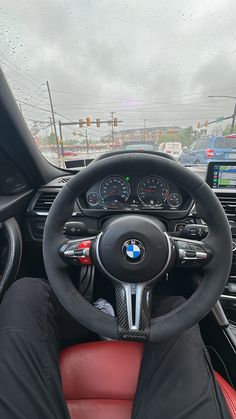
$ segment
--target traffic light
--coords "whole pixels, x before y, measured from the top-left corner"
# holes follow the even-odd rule
[[[81,129],[83,126],[83,120],[81,119],[79,119],[79,125]]]
[[[91,123],[91,121],[90,117],[86,117],[86,125],[89,127]]]
[[[99,127],[100,127],[100,119],[96,119],[96,126]]]
[[[117,127],[117,125],[118,121],[116,117],[115,117],[113,121],[115,127]]]
[[[200,122],[196,122],[198,123],[196,125],[197,129],[199,129],[201,125]]]
[[[204,126],[205,124],[206,129],[207,128],[209,124],[208,120],[206,120]]]
[[[73,129],[72,135],[75,136],[77,135],[76,131],[74,130]]]

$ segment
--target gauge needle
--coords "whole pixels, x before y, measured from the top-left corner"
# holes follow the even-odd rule
[[[152,193],[156,192],[156,189],[142,189],[142,192],[148,192]]]
[[[115,188],[108,193],[107,194],[106,196],[108,197],[109,196],[116,192],[117,192],[118,188]]]

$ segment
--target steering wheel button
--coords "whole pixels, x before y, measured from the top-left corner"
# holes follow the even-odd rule
[[[203,252],[196,252],[196,255],[197,259],[207,259],[208,257],[207,253],[202,251]]]
[[[179,241],[177,242],[179,249],[188,250],[190,250],[191,249],[189,243],[186,241],[187,242],[183,241]]]
[[[188,244],[190,245],[190,249],[197,252],[202,252],[204,251],[202,247],[198,244],[196,243],[197,244],[193,243]]]
[[[196,253],[197,252],[193,251],[189,250],[191,251],[186,251],[186,257],[189,258],[196,258]]]
[[[90,257],[88,256],[83,256],[79,257],[79,260],[82,265],[92,265],[92,261]]]
[[[91,246],[91,240],[84,240],[86,241],[82,241],[78,244],[77,248],[80,249],[89,249]]]
[[[74,252],[74,256],[78,256],[76,257],[81,256],[83,255],[83,250],[81,250],[75,249]]]

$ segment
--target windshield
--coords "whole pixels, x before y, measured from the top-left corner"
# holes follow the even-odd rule
[[[1,68],[16,99],[19,109],[29,128],[34,142],[46,159],[56,166],[65,167],[72,161],[78,161],[78,167],[83,166],[101,154],[123,149],[152,150],[169,154],[186,166],[206,165],[213,159],[236,160],[236,154],[229,151],[236,148],[236,138],[228,138],[235,131],[236,101],[236,83],[235,79],[236,59],[235,39],[236,17],[236,0],[184,0],[180,2],[160,0],[99,0],[46,0],[1,0],[1,31],[0,58]],[[138,139],[137,144],[124,145],[134,139]],[[224,153],[217,153],[218,148],[225,149]]]

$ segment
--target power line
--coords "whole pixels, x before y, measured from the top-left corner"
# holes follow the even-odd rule
[[[13,81],[14,85],[12,86],[15,91],[19,93],[25,98],[27,95],[27,100],[32,104],[37,101],[37,105],[41,104],[43,101],[45,105],[46,98],[44,96],[43,86],[46,83],[42,83],[23,70],[19,67],[8,60],[0,53],[0,61],[3,66],[6,67],[6,77]],[[33,91],[31,90],[33,86]]]
[[[20,67],[15,64],[11,62],[7,59],[1,54],[0,55],[1,59],[5,60],[8,64],[9,67],[9,65],[15,68],[20,72],[30,79],[39,84],[41,84],[41,82],[35,78],[31,76],[20,68]],[[6,63],[5,65],[7,65]]]
[[[17,99],[15,100],[19,103],[24,104],[33,108],[35,108],[46,112],[51,113],[51,110],[47,109],[34,105],[31,104],[26,102],[19,99]],[[73,120],[70,118],[60,113],[56,112],[54,112],[55,114],[64,118],[67,119],[67,120],[72,122]]]
[[[65,94],[77,96],[82,96],[95,97],[105,99],[103,98],[111,99],[122,100],[126,100],[128,99],[124,99],[117,97],[111,97],[95,95],[86,93],[79,93],[67,91],[63,91],[54,89],[51,90],[54,91],[52,92]]]
[[[98,95],[94,95],[92,94],[75,92],[67,91],[62,90],[52,89],[53,92],[58,93],[66,94],[76,96],[82,96],[95,97],[105,99],[103,98],[125,101],[130,100],[128,97],[124,98]],[[197,93],[196,92],[185,94],[177,95],[173,95],[167,96],[146,98],[145,100],[167,99],[174,98],[187,97],[192,96],[205,97],[205,94],[207,94],[210,92],[208,91],[201,91]],[[232,87],[231,87],[220,89],[215,89],[210,91],[211,92],[223,92],[223,91],[236,89],[236,86]],[[138,98],[136,99],[132,99],[133,101],[136,100],[142,100],[142,98]],[[204,95],[204,96],[200,96],[200,95]]]
[[[138,104],[134,103],[121,105],[121,104],[116,106],[113,102],[112,107],[117,109],[117,111],[125,110],[135,106],[134,110],[145,109],[151,110],[156,108],[160,109],[163,105],[164,107],[168,106],[168,111],[171,108],[180,107],[178,106],[184,107],[195,106],[209,109],[208,104],[212,105],[212,101],[206,100],[201,102],[195,103],[197,102],[189,102],[183,103],[179,102],[175,103],[165,102],[158,102],[151,104],[152,103],[147,104],[143,103]],[[99,103],[94,107],[90,105],[78,104],[56,104],[54,108],[58,108],[70,110],[85,110],[96,111],[101,112],[102,109],[106,110],[110,110],[111,106],[106,105],[106,106],[102,105]],[[221,105],[218,107],[214,105],[214,109],[226,109],[226,105]],[[221,99],[220,102],[224,102],[226,101]],[[147,107],[144,105],[150,105]]]
[[[7,79],[9,79],[13,81],[12,89],[16,91],[15,92],[22,95],[23,97],[27,97],[27,101],[35,101],[41,96],[42,96],[42,92],[39,90],[42,90],[42,86],[40,85],[36,87],[35,83],[33,92],[31,83],[27,80],[25,82],[30,83],[30,87],[20,80],[18,75],[14,76],[11,75],[13,74],[7,73],[6,75]],[[46,99],[42,97],[40,99],[40,103]]]
[[[16,99],[17,101],[18,102],[34,108],[47,112],[51,113],[52,112],[48,109],[45,109],[40,107],[26,102],[19,99]]]
[[[208,111],[223,110],[221,111],[230,110],[230,108],[224,106],[218,107],[210,108],[206,106],[192,109],[160,109],[160,105],[155,108],[153,107],[149,108],[145,108],[127,109],[121,109],[123,108],[116,109],[116,112],[124,113],[127,112],[139,112],[146,111],[146,110],[160,113],[165,112],[171,113],[174,112],[174,113],[179,112],[197,112],[197,111],[206,109]],[[102,113],[104,113],[111,108],[107,108],[99,109],[88,107],[84,108],[72,107],[71,108],[63,107],[62,109],[69,111],[87,111],[100,112],[105,111]]]
[[[204,95],[208,93],[231,91],[236,88],[236,86],[232,87],[217,89],[209,91],[203,91],[190,93],[186,94],[154,97],[143,99],[142,98],[132,99],[132,101],[142,101],[147,102],[160,100],[165,99],[183,98],[188,97],[194,96],[193,99],[201,98],[203,94]],[[1,54],[0,53],[1,60],[5,66],[9,68],[13,71],[22,73],[25,77],[31,80],[31,85],[33,80],[34,85],[39,84],[40,86],[44,85],[41,82],[24,71],[18,66],[10,61]],[[83,96],[100,98],[105,99],[109,99],[121,101],[126,101],[131,99],[128,98],[114,97],[101,95],[97,95],[81,92],[75,92],[67,91],[63,90],[51,89],[53,92],[58,93],[71,95],[76,96]],[[21,82],[17,81],[17,83],[23,85],[21,86],[27,87]],[[58,113],[58,115],[63,116]],[[108,105],[108,102],[105,104]],[[68,120],[70,119],[66,117]],[[10,78],[14,79],[13,77]],[[113,105],[114,107],[114,102]],[[131,105],[126,105],[129,106]]]

